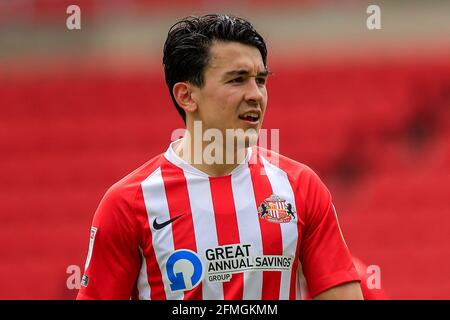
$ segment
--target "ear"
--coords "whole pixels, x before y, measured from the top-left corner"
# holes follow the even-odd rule
[[[174,85],[173,90],[173,94],[175,98],[175,99],[181,108],[183,108],[186,113],[193,112],[197,109],[197,104],[192,95],[192,85],[186,82],[179,82]]]

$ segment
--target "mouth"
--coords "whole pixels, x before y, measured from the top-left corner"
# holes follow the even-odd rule
[[[239,119],[240,119],[250,124],[258,124],[260,120],[261,116],[261,112],[259,110],[257,111],[249,111],[239,115]]]

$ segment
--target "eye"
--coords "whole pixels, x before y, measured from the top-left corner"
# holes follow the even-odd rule
[[[258,77],[257,76],[256,81],[259,85],[265,85],[266,83],[266,78],[264,77]]]
[[[239,77],[235,78],[229,81],[229,83],[241,83],[245,80],[244,79],[243,77]]]

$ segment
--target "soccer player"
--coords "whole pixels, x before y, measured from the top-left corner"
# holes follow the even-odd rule
[[[166,81],[174,104],[186,124],[186,133],[184,137],[171,143],[166,152],[155,157],[112,186],[104,196],[94,216],[87,259],[78,299],[302,299],[301,278],[306,280],[310,296],[319,299],[362,299],[360,280],[340,230],[330,193],[315,173],[305,165],[254,145],[266,112],[267,100],[266,82],[268,77],[266,45],[262,37],[248,21],[237,17],[214,14],[183,19],[170,28],[165,44],[163,61]],[[228,134],[234,134],[233,139],[226,139]]]

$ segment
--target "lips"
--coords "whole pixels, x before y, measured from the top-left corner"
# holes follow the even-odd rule
[[[262,113],[258,110],[250,111],[248,111],[239,115],[239,118],[242,120],[254,123],[256,123],[260,120],[261,114]]]

